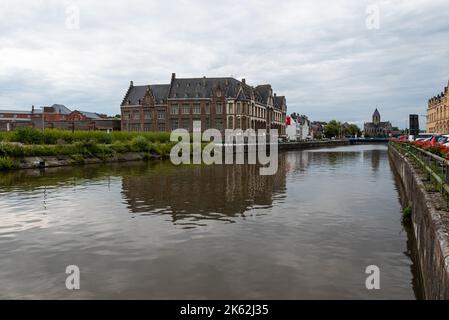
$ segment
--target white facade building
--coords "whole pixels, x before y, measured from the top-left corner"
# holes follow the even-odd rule
[[[288,116],[286,117],[289,118],[290,123],[286,125],[286,134],[289,141],[296,141],[300,140],[301,134],[301,127],[299,123],[295,121],[292,117]]]

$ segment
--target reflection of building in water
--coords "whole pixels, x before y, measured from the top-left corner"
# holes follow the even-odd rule
[[[380,159],[381,155],[381,151],[379,150],[372,150],[371,153],[371,161],[372,169],[375,173],[376,172],[379,170]]]
[[[272,176],[261,176],[259,172],[259,166],[253,165],[208,165],[179,167],[175,174],[171,173],[160,173],[152,175],[124,176],[122,181],[123,195],[131,211],[135,213],[151,214],[164,213],[171,214],[174,221],[185,218],[202,219],[222,219],[227,216],[231,217],[237,214],[242,214],[252,206],[262,206],[271,207],[275,194],[284,194],[286,185],[285,158],[281,153],[279,157],[279,165],[277,173]]]
[[[287,171],[293,170],[291,171],[295,172],[302,171],[306,169],[309,165],[309,153],[306,151],[293,151],[291,152],[287,152],[286,155],[286,165]]]

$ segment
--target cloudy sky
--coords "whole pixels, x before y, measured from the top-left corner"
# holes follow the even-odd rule
[[[336,119],[360,124],[369,120],[375,107],[379,108],[383,119],[392,121],[393,125],[405,127],[409,113],[425,114],[428,98],[442,91],[449,79],[449,5],[447,0],[418,0],[374,1],[353,0],[273,1],[143,1],[138,0],[116,1],[38,1],[2,0],[0,4],[0,109],[29,109],[32,104],[39,106],[60,103],[74,109],[118,114],[121,101],[131,79],[135,84],[168,83],[173,71],[179,77],[232,76],[238,79],[245,78],[250,85],[271,83],[278,94],[287,96],[288,110],[306,114],[313,120]]]

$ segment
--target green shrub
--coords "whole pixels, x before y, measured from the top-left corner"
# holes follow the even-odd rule
[[[18,167],[18,163],[14,160],[8,157],[0,156],[0,171],[2,171],[14,169]]]
[[[0,143],[0,156],[7,156],[20,157],[24,156],[24,150],[23,146],[17,144],[5,143]]]
[[[134,138],[133,138],[131,142],[131,145],[132,151],[139,152],[145,152],[149,150],[149,146],[148,142],[146,138],[142,136],[138,136]]]
[[[111,150],[112,150],[117,153],[125,153],[131,151],[131,147],[129,143],[119,142],[115,142],[111,145],[110,146]]]
[[[97,143],[95,139],[87,139],[70,143],[65,143],[66,139],[58,138],[55,144],[25,144],[4,142],[0,142],[0,156],[7,157],[16,157],[14,158],[37,156],[53,156],[64,155],[68,156],[77,155],[86,155],[97,156],[103,159],[115,153],[124,153],[132,151],[137,152],[151,152],[156,153],[164,157],[168,156],[172,147],[175,143],[173,142],[166,142],[162,143],[158,141],[150,142],[143,136],[135,136],[131,141],[116,141],[111,144],[101,143]]]
[[[13,132],[15,131],[10,131],[8,132],[0,132],[0,141],[3,142],[10,142],[14,140],[15,133]]]
[[[15,142],[20,142],[26,144],[59,144],[62,142],[69,144],[81,141],[91,140],[101,144],[111,144],[115,142],[128,142],[139,136],[144,137],[149,142],[159,142],[164,143],[170,141],[170,132],[127,132],[115,131],[108,134],[106,131],[75,131],[56,129],[46,129],[44,130],[32,128],[22,128],[11,132],[5,132],[0,134],[0,141]]]
[[[165,143],[153,142],[155,143],[150,143],[149,150],[151,152],[153,152],[159,155],[164,158],[169,156],[172,146],[176,143]]]
[[[44,136],[42,131],[40,130],[35,129],[31,128],[21,128],[14,131],[13,141],[18,142],[20,142],[26,144],[40,144],[44,142]]]
[[[412,220],[412,210],[410,206],[404,208],[402,212],[402,219],[401,219],[403,224],[410,224]]]

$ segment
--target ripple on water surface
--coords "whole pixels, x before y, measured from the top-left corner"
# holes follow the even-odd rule
[[[400,207],[393,174],[390,169],[385,146],[355,146],[281,153],[277,173],[272,176],[260,176],[256,165],[188,166],[174,167],[170,163],[96,166],[33,172],[34,178],[27,177],[25,173],[5,175],[0,190],[0,272],[1,297],[12,298],[206,298],[413,298],[414,266],[407,254],[413,245],[400,223]],[[65,288],[65,266],[77,264],[82,272],[82,291],[69,293]],[[364,290],[366,265],[377,264],[382,271],[382,290],[375,292]]]

